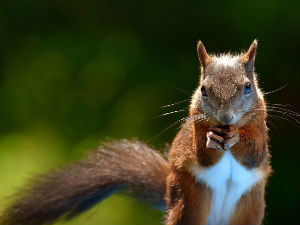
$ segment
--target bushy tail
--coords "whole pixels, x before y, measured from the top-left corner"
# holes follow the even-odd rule
[[[40,177],[14,201],[12,205],[5,210],[0,220],[0,225],[32,225],[51,224],[57,219],[63,216],[70,218],[90,208],[94,205],[118,190],[128,188],[136,197],[150,201],[150,203],[160,206],[164,206],[164,201],[166,177],[168,172],[168,163],[160,154],[141,142],[137,141],[120,140],[111,142],[105,144],[97,150],[91,153],[87,159],[72,164],[62,169]]]

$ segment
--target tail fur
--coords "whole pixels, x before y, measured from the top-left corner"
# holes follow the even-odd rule
[[[51,224],[57,219],[63,216],[70,218],[90,208],[116,191],[122,189],[129,189],[136,197],[144,199],[158,206],[162,206],[165,204],[164,199],[166,182],[166,178],[168,171],[168,165],[167,161],[163,156],[146,145],[136,140],[133,141],[123,140],[107,143],[95,151],[91,153],[87,159],[76,162],[62,169],[45,176],[40,177],[14,201],[10,207],[5,210],[0,220],[0,225],[32,225]]]

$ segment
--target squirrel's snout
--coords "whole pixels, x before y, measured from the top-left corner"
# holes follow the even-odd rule
[[[232,124],[234,117],[235,116],[231,113],[227,112],[220,112],[222,113],[218,113],[218,118],[219,122],[220,122],[225,125],[227,125]]]

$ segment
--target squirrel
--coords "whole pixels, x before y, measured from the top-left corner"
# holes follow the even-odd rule
[[[188,115],[172,143],[167,158],[147,145],[137,140],[118,140],[106,143],[91,153],[86,159],[80,160],[54,172],[39,177],[17,197],[4,211],[0,219],[0,225],[30,225],[51,224],[61,217],[71,218],[87,210],[119,190],[129,189],[133,196],[166,211],[165,224],[170,225],[252,225],[261,224],[264,217],[265,204],[264,195],[267,179],[272,170],[270,164],[270,154],[268,150],[268,129],[266,123],[266,110],[255,110],[266,108],[263,94],[258,85],[257,76],[254,70],[254,65],[258,41],[254,40],[247,52],[236,55],[228,54],[212,55],[208,54],[202,42],[198,41],[197,50],[201,72],[199,85],[192,97]]]

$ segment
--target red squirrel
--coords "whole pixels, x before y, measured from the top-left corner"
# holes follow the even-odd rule
[[[214,55],[209,55],[201,41],[198,42],[197,50],[201,68],[201,73],[199,86],[193,94],[189,110],[189,116],[185,121],[172,143],[167,159],[147,145],[136,140],[122,140],[106,143],[90,154],[88,158],[77,162],[46,175],[41,176],[27,188],[23,190],[3,213],[0,219],[0,225],[31,225],[50,224],[62,217],[71,218],[92,207],[108,196],[121,189],[129,189],[134,196],[166,210],[165,225],[250,225],[261,224],[264,216],[265,205],[264,194],[266,182],[271,170],[269,161],[268,140],[266,121],[266,107],[263,94],[258,86],[257,77],[254,71],[254,65],[257,46],[255,39],[247,52],[237,55],[228,54]]]

